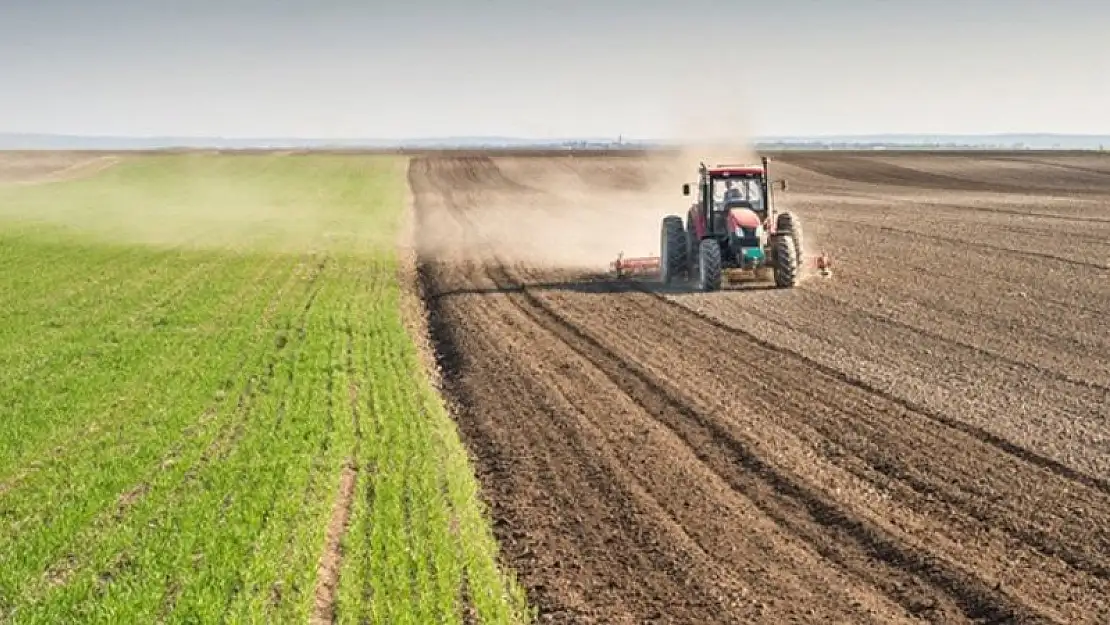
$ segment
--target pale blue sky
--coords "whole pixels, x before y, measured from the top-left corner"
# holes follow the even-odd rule
[[[765,0],[595,0],[398,0],[388,5],[374,0],[0,0],[0,131],[140,135],[192,135],[392,138],[449,135],[672,137],[687,132],[692,121],[724,114],[733,134],[817,134],[889,132],[974,133],[1020,131],[1110,133],[1110,2],[1099,0]]]

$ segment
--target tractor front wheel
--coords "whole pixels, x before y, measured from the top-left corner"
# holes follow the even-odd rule
[[[794,243],[791,236],[776,236],[771,248],[774,260],[774,278],[776,286],[780,288],[790,288],[796,286],[798,279],[798,265]]]
[[[722,282],[722,260],[720,244],[715,238],[702,239],[699,248],[699,290],[708,292],[720,290]]]
[[[661,228],[661,247],[660,270],[663,284],[668,285],[672,283],[676,277],[684,273],[687,266],[687,246],[686,235],[681,218],[673,215],[664,217]]]

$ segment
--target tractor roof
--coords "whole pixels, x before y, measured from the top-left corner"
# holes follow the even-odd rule
[[[716,166],[707,168],[709,175],[714,177],[735,176],[741,177],[762,176],[765,170],[761,167],[755,166],[731,165],[718,165]]]

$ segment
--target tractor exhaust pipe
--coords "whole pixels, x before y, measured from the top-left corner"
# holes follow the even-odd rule
[[[769,166],[769,157],[765,156],[761,156],[761,163],[764,170],[764,187],[763,192],[767,205],[767,215],[774,215],[773,204],[773,184],[770,173]]]

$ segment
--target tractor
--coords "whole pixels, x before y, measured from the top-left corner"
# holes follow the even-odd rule
[[[741,277],[772,278],[778,288],[789,288],[797,285],[804,262],[800,219],[791,212],[777,212],[774,206],[767,158],[763,157],[762,166],[720,165],[709,167],[700,163],[696,196],[687,213],[685,222],[677,215],[665,216],[662,222],[659,272],[662,283],[670,285],[681,279],[695,280],[700,291],[719,291],[725,278],[731,282]],[[827,260],[822,256],[816,264],[823,273],[827,271]],[[691,196],[691,186],[688,182],[681,187],[684,196]]]
[[[789,211],[779,212],[775,210],[767,157],[763,157],[760,165],[718,165],[710,167],[700,162],[695,201],[690,205],[685,220],[677,215],[663,217],[660,238],[660,257],[624,258],[622,253],[609,267],[619,277],[650,274],[658,276],[665,285],[695,281],[700,291],[718,291],[726,278],[731,282],[749,278],[772,280],[779,289],[797,286],[803,266],[809,265],[817,269],[823,277],[830,275],[831,262],[824,253],[811,261],[803,256],[803,237],[800,219]],[[691,183],[682,186],[683,196],[692,195]],[[780,189],[786,189],[785,181],[780,181]]]

